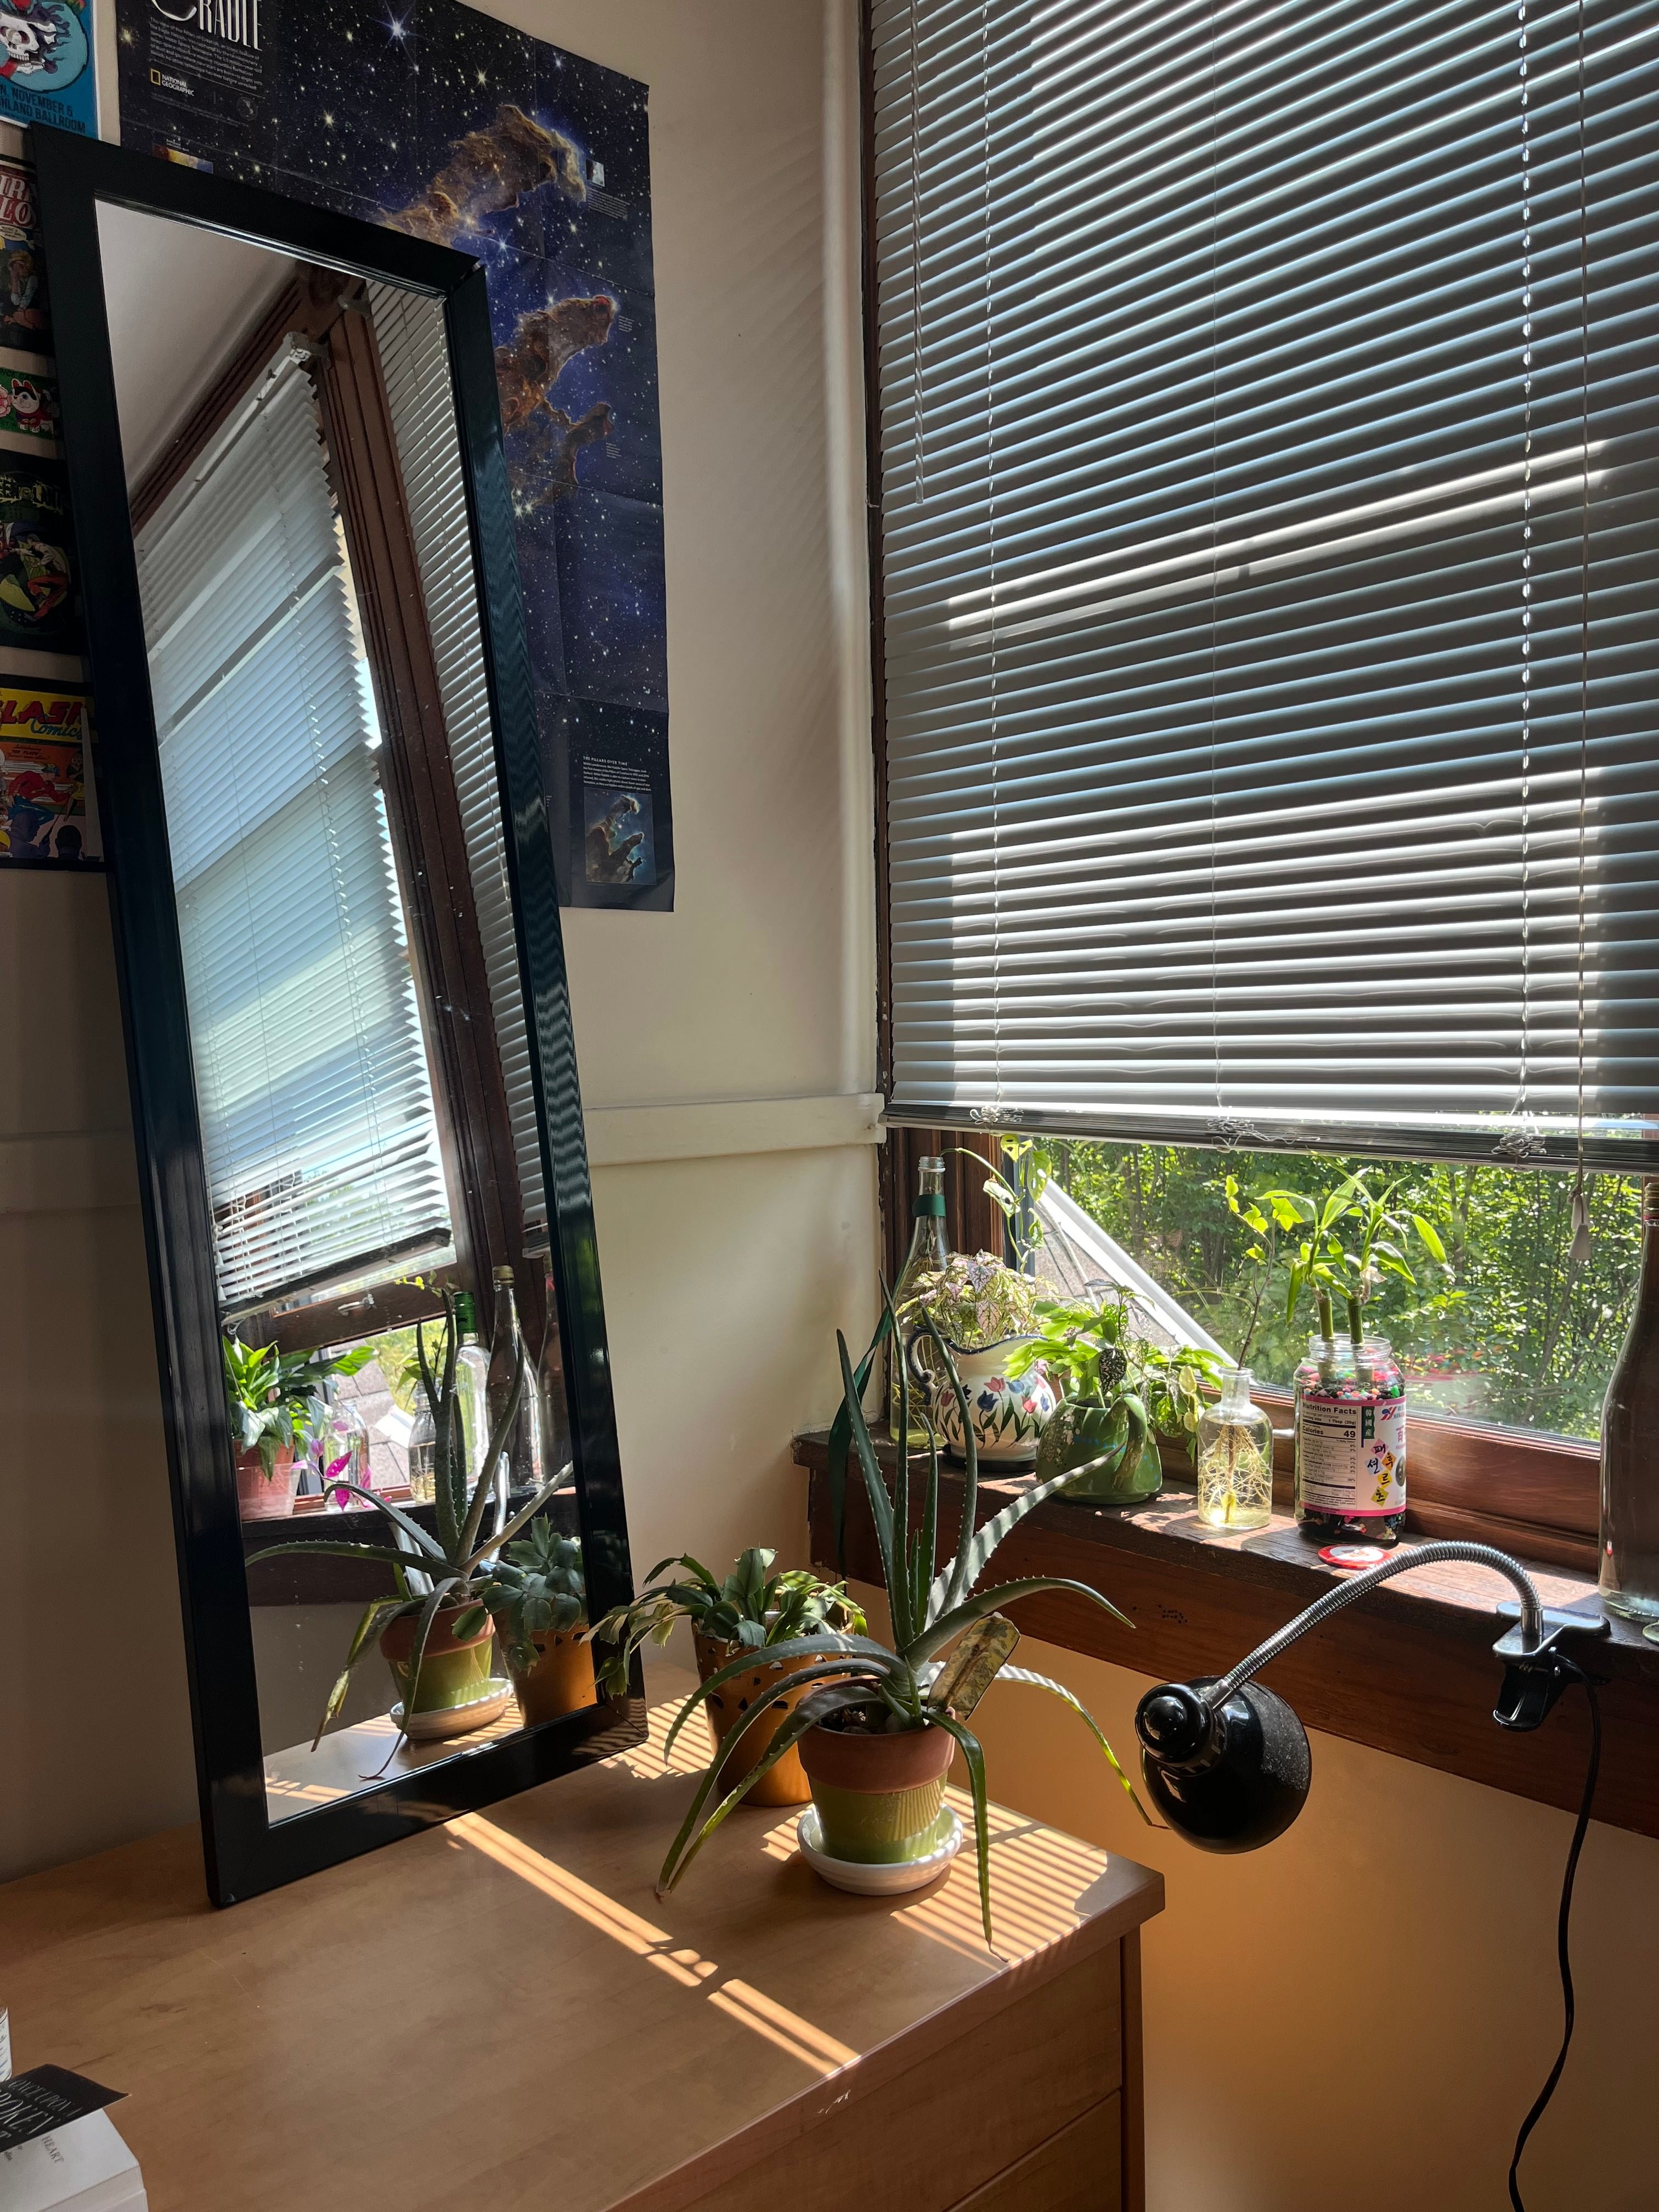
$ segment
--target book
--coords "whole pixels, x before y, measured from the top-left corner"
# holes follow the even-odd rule
[[[98,2111],[0,2154],[0,2212],[147,2212],[147,2199],[137,2162],[105,2111]]]

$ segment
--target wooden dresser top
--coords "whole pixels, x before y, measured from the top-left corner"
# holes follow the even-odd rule
[[[845,2095],[849,2065],[866,2080],[909,2065],[984,2020],[993,2062],[996,2014],[1037,1982],[1118,1938],[1162,1909],[1160,1876],[1014,1814],[993,1808],[993,1904],[1000,1959],[982,1942],[970,1845],[942,1884],[907,1899],[862,1899],[831,1892],[799,1856],[793,1817],[739,1808],[666,1900],[653,1895],[654,1875],[689,1801],[705,1738],[690,1729],[667,1763],[661,1748],[679,1679],[656,1674],[648,1745],[222,1912],[205,1902],[197,1831],[181,1829],[0,1887],[0,1998],[9,2005],[16,2065],[67,2065],[131,2094],[111,2114],[141,2163],[153,2212],[413,2212],[476,2200],[497,2211],[599,2212],[648,2193],[653,2206],[689,2202],[720,2181],[723,2143],[785,2144]]]

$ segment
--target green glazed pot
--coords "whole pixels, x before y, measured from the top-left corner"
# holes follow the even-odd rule
[[[1155,1436],[1149,1434],[1137,1452],[1127,1436],[1104,1466],[1058,1495],[1065,1502],[1093,1506],[1136,1504],[1159,1495],[1162,1486],[1162,1464]],[[1034,1472],[1041,1482],[1101,1455],[1106,1450],[1111,1414],[1107,1407],[1069,1401],[1062,1405],[1044,1425]]]
[[[954,1741],[945,1729],[931,1727],[890,1735],[862,1735],[819,1728],[810,1729],[799,1746],[817,1814],[823,1850],[831,1857],[858,1863],[900,1863],[928,1856],[944,1843],[950,1831],[951,1814],[944,1803],[945,1781],[954,1750]]]
[[[381,1635],[379,1646],[388,1663],[406,1711],[410,1716],[471,1705],[487,1695],[490,1682],[494,1629],[492,1622],[465,1642],[457,1642],[449,1632],[461,1608],[445,1608],[434,1618],[422,1660],[417,1692],[410,1702],[409,1680],[416,1615],[399,1615]]]

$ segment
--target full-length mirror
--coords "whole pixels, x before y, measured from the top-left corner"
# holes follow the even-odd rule
[[[212,1885],[227,1899],[558,1770],[629,1733],[627,1689],[597,1677],[588,1624],[629,1590],[580,1124],[511,553],[481,277],[462,257],[99,148],[43,159],[41,191],[55,261],[87,279],[81,366],[64,378],[65,429],[86,580],[135,1079],[149,1164]]]

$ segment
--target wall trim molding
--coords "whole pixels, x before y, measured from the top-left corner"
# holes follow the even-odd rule
[[[773,1152],[841,1148],[883,1142],[880,1094],[860,1093],[591,1108],[585,1114],[589,1162],[594,1170],[702,1158],[745,1156]]]

